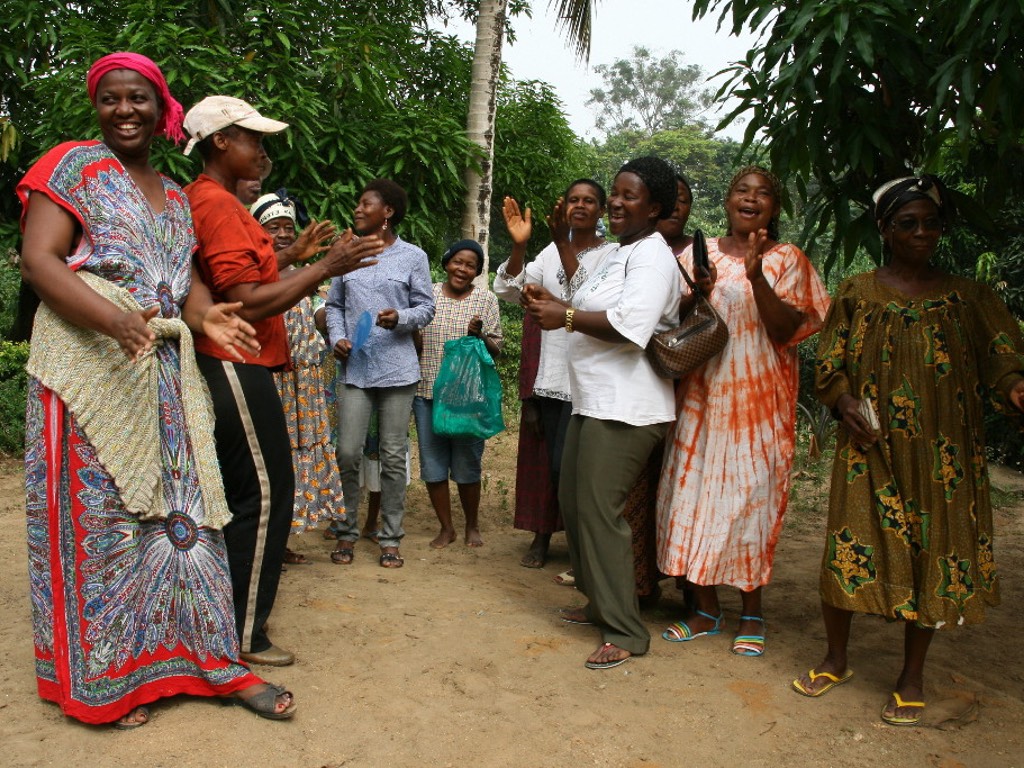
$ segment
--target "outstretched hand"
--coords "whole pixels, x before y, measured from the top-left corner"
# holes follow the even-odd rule
[[[297,261],[305,261],[329,249],[330,245],[329,241],[337,234],[336,228],[330,220],[318,221],[312,218],[309,224],[298,236],[294,244]]]
[[[317,264],[322,265],[327,270],[328,276],[334,277],[346,274],[359,269],[377,264],[377,260],[372,258],[382,253],[385,246],[383,240],[375,235],[363,237],[355,237],[350,229],[346,229],[330,246],[325,255]]]
[[[209,307],[202,320],[202,332],[240,362],[245,362],[241,350],[255,356],[260,353],[261,347],[257,339],[255,328],[236,314],[243,306],[243,302],[216,303]]]
[[[532,212],[528,206],[525,211],[525,215],[521,213],[520,208],[516,200],[511,197],[505,197],[503,203],[503,214],[508,232],[514,244],[524,245],[528,242],[532,233]]]

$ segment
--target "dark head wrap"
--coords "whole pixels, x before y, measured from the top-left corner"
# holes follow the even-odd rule
[[[441,261],[442,268],[446,267],[448,263],[455,254],[463,250],[469,250],[475,253],[477,257],[476,275],[480,275],[482,271],[483,267],[484,256],[482,246],[476,241],[472,239],[464,239],[456,242],[449,246],[443,255]]]
[[[889,222],[898,210],[914,200],[925,199],[931,200],[939,210],[940,216],[945,223],[952,214],[952,205],[944,184],[934,175],[924,174],[920,176],[905,177],[888,182],[877,189],[872,196],[875,205],[874,214],[880,230]]]

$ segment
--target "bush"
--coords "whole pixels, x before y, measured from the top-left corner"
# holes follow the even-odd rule
[[[0,453],[11,454],[20,454],[24,449],[24,439],[27,375],[25,368],[29,353],[29,343],[0,341]]]

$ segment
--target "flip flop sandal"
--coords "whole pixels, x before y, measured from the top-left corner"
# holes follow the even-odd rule
[[[297,708],[292,693],[282,686],[267,683],[267,687],[262,691],[247,698],[242,698],[239,693],[221,699],[225,706],[243,706],[263,718],[274,720],[284,720],[292,718]],[[292,696],[292,703],[284,710],[280,712],[276,711],[277,705],[277,698],[282,695]]]
[[[763,655],[765,648],[765,637],[763,633],[760,635],[737,635],[734,640],[731,650],[733,654],[751,657],[757,657]],[[754,616],[741,616],[741,621],[759,621],[764,627],[764,621],[762,617]]]
[[[593,625],[593,621],[587,620],[581,609],[561,609],[559,612],[561,621],[565,623],[577,625]]]
[[[137,718],[141,715],[144,719],[140,720],[136,719],[126,723],[123,718],[111,724],[114,729],[125,731],[137,729],[147,724],[150,719],[150,711],[148,706],[140,706],[135,708],[125,716]]]
[[[811,697],[820,697],[833,688],[849,681],[853,675],[852,669],[847,669],[843,676],[839,677],[827,672],[818,673],[813,668],[808,672],[808,676],[812,685],[818,678],[827,678],[830,682],[815,692],[805,687],[799,679],[793,679],[791,686],[796,692],[804,696]]]
[[[892,696],[896,704],[896,709],[903,708],[917,708],[919,711],[916,715],[908,717],[899,717],[895,715],[887,715],[886,712],[889,706],[888,701],[883,707],[881,713],[881,718],[886,724],[897,726],[909,726],[918,724],[920,722],[926,703],[921,701],[904,701],[898,693],[894,691]]]
[[[398,554],[389,552],[382,552],[379,559],[380,566],[386,568],[401,568],[404,564],[404,559],[399,556]]]
[[[597,670],[609,669],[620,665],[632,658],[632,653],[622,658],[603,662],[597,662],[585,661],[585,668]],[[609,643],[603,643],[602,648],[616,647]]]
[[[286,550],[283,562],[287,565],[310,565],[313,563],[302,553],[288,549]]]
[[[571,569],[557,575],[552,579],[558,584],[564,586],[575,586],[576,580]]]
[[[330,553],[330,560],[335,564],[348,565],[352,564],[354,557],[354,550],[350,547],[339,547]]]
[[[681,620],[670,625],[662,634],[663,639],[670,642],[687,642],[703,636],[710,636],[720,634],[720,624],[725,613],[721,613],[716,617],[697,609],[697,614],[715,622],[714,626],[710,629],[706,631],[694,633],[685,622]]]

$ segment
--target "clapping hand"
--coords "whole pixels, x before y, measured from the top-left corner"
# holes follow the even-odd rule
[[[510,237],[515,244],[524,245],[528,242],[532,233],[532,215],[531,210],[528,206],[525,211],[525,216],[521,213],[517,201],[511,197],[505,197],[503,203],[503,214]]]
[[[767,229],[762,228],[750,233],[747,240],[747,249],[744,260],[747,280],[753,282],[763,278],[762,261],[765,247],[769,240]]]
[[[131,361],[136,361],[152,350],[153,343],[156,339],[156,335],[148,326],[148,321],[156,316],[160,310],[159,305],[152,305],[149,309],[127,312],[121,312],[115,320],[109,335],[116,341],[123,352]]]
[[[571,230],[568,219],[564,198],[559,197],[552,209],[551,214],[546,217],[546,221],[552,235],[552,239],[557,245],[570,243],[571,239]]]

